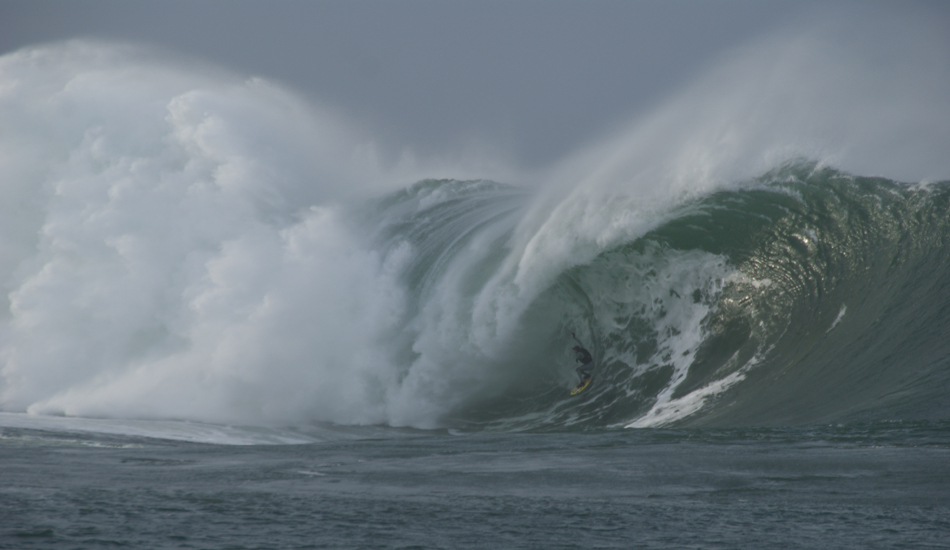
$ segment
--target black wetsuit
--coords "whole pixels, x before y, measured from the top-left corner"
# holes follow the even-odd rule
[[[576,369],[576,371],[581,379],[581,381],[591,376],[591,371],[593,367],[592,363],[593,359],[589,351],[579,346],[575,353],[575,360],[581,363],[581,366]]]
[[[591,376],[591,372],[593,368],[593,359],[591,353],[582,346],[580,342],[572,332],[572,336],[578,344],[574,349],[576,362],[581,363],[581,366],[576,369],[576,371],[582,381]]]

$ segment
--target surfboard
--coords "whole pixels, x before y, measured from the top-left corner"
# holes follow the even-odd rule
[[[570,395],[577,395],[589,386],[591,382],[592,378],[588,377],[572,389]]]

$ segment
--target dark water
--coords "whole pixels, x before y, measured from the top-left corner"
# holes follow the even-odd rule
[[[0,442],[0,547],[24,549],[111,548],[697,548],[950,548],[950,424],[943,421],[776,429],[688,430],[643,429],[565,433],[457,433],[392,430],[383,436],[295,445],[211,445],[140,437],[4,428]]]

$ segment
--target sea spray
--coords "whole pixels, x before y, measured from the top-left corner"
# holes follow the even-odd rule
[[[384,256],[361,245],[339,205],[333,204],[358,179],[372,182],[373,172],[355,157],[345,128],[288,93],[264,81],[210,77],[152,62],[118,47],[72,41],[60,46],[20,51],[3,58],[3,83],[4,143],[20,143],[3,161],[5,222],[11,226],[4,239],[3,278],[9,303],[3,329],[3,401],[5,409],[68,415],[199,418],[216,421],[295,422],[306,418],[371,423],[387,421],[384,396],[393,376],[378,345],[401,306],[401,290],[391,284],[399,255]]]

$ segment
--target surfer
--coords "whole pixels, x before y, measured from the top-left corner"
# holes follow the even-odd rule
[[[591,378],[591,371],[593,367],[592,363],[593,359],[591,354],[588,350],[584,348],[580,341],[576,337],[576,336],[572,331],[572,336],[578,345],[573,347],[573,351],[575,354],[575,360],[581,364],[576,370],[581,382],[582,383]]]

